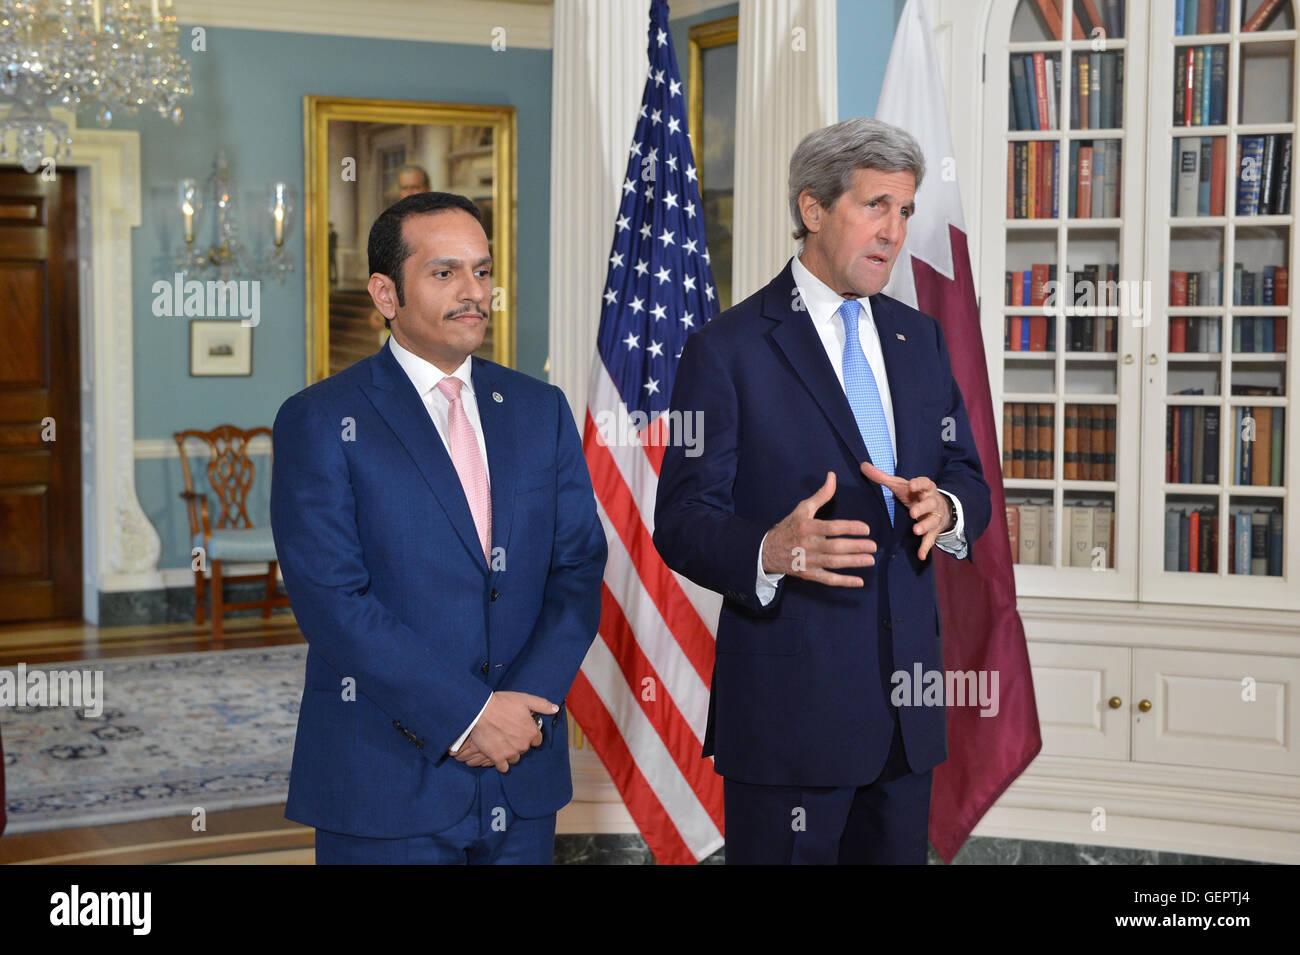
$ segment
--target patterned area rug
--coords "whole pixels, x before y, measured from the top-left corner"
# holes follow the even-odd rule
[[[197,806],[212,811],[276,803],[286,798],[307,649],[305,644],[268,648],[87,661],[26,667],[29,675],[35,670],[102,670],[103,676],[102,715],[90,719],[84,709],[64,706],[0,706],[0,725],[3,729],[8,834],[104,824],[192,813]]]

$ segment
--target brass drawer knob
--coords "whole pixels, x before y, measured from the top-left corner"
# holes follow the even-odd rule
[[[1141,712],[1145,713],[1150,711],[1152,707],[1152,703],[1148,700],[1144,699],[1139,702],[1138,707]]]
[[[1117,696],[1109,698],[1108,704],[1110,709],[1119,709],[1122,705],[1122,700]]]

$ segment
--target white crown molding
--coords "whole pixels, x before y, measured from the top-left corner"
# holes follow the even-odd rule
[[[363,5],[348,0],[177,0],[174,11],[183,29],[198,26],[477,45],[490,48],[496,27],[504,28],[506,48],[550,49],[552,41],[552,10],[550,4],[513,3],[500,0],[371,0]]]

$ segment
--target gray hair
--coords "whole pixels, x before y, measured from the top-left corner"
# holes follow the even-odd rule
[[[872,169],[887,172],[912,172],[916,189],[920,187],[925,169],[924,155],[915,138],[905,130],[873,118],[855,117],[809,133],[799,144],[790,159],[788,186],[790,210],[795,227],[793,235],[798,241],[808,234],[799,207],[799,195],[807,189],[824,208],[829,208],[851,186],[853,173],[859,169]]]

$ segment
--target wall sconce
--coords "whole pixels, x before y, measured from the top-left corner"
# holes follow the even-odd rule
[[[294,189],[286,182],[276,182],[269,186],[266,222],[269,226],[270,248],[256,255],[240,241],[236,211],[237,188],[229,172],[224,151],[215,158],[213,171],[204,184],[194,179],[182,179],[178,185],[178,211],[182,219],[185,244],[174,256],[175,266],[196,277],[229,280],[237,276],[273,279],[282,283],[294,267],[292,256],[283,244],[296,207]],[[215,210],[215,242],[206,248],[196,242],[206,194]]]

